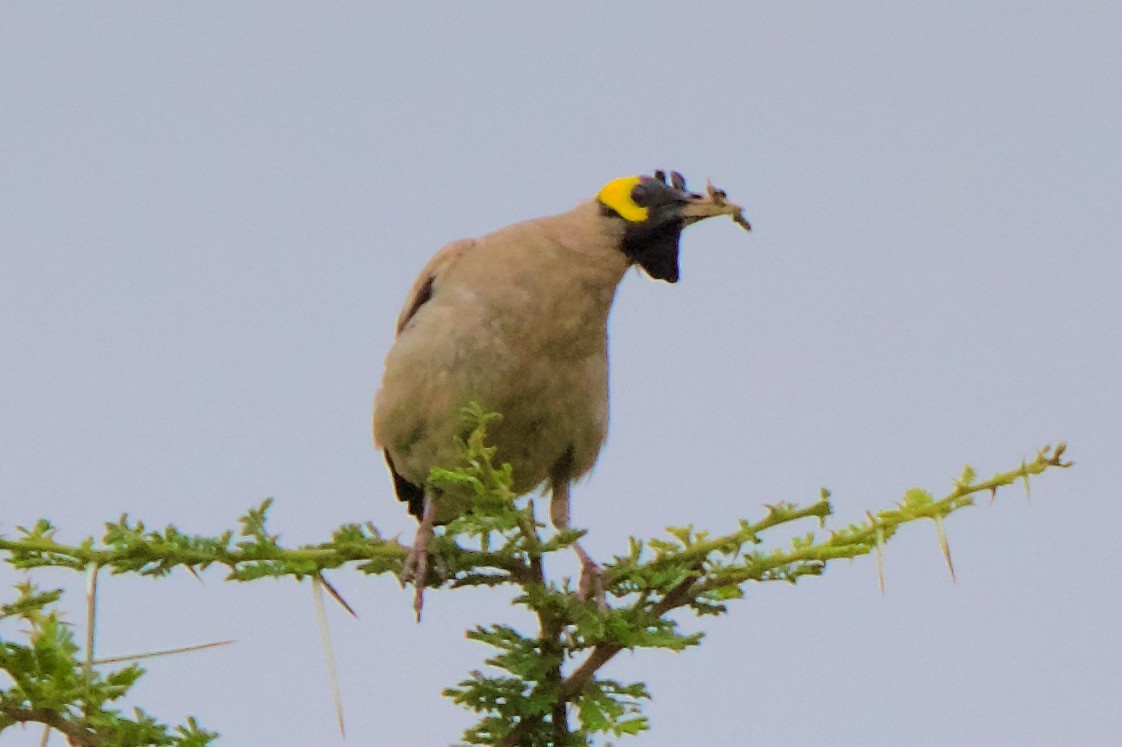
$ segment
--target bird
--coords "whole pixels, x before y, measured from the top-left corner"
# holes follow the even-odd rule
[[[502,416],[487,429],[488,442],[496,448],[496,462],[512,465],[513,491],[522,496],[544,486],[550,492],[550,519],[558,530],[570,529],[570,487],[593,468],[606,437],[609,417],[609,376],[607,322],[616,291],[629,268],[638,267],[654,280],[677,283],[680,277],[679,242],[682,229],[707,218],[726,214],[746,230],[752,230],[740,206],[728,201],[726,193],[707,183],[705,194],[690,192],[681,173],[656,170],[653,175],[626,176],[609,181],[593,197],[560,214],[523,221],[479,237],[454,241],[442,247],[420,271],[400,312],[374,404],[373,437],[386,462],[397,497],[420,523],[403,572],[416,588],[414,607],[419,622],[428,557],[426,548],[435,528],[470,510],[470,497],[443,494],[426,483],[432,467],[454,468],[463,460],[456,439],[463,434],[462,407],[473,402]],[[597,596],[603,606],[597,565],[578,543],[574,546],[581,563],[580,594]]]

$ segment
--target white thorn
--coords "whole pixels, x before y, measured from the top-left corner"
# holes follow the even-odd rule
[[[86,583],[86,627],[85,658],[83,664],[83,674],[88,680],[91,675],[91,670],[94,659],[97,594],[97,586],[99,566],[95,563],[91,563],[87,566]]]
[[[328,626],[323,597],[323,586],[317,578],[312,578],[312,586],[318,625],[324,652],[327,671],[331,687],[333,700],[340,734],[345,738],[345,729],[340,691]]]
[[[950,573],[952,581],[956,581],[956,577],[943,522],[941,516],[936,516],[934,520],[936,525],[939,543]]]
[[[234,644],[236,640],[225,640],[170,649],[166,649],[130,655],[93,659],[92,664],[97,665],[111,664],[137,661],[150,658],[154,658],[198,651]]]

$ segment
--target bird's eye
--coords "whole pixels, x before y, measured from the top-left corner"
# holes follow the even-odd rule
[[[631,190],[631,200],[637,205],[641,207],[645,207],[649,204],[648,200],[649,196],[646,185],[640,182]]]

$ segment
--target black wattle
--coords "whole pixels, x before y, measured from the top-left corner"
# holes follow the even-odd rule
[[[641,267],[654,279],[675,283],[679,280],[680,273],[679,262],[679,241],[682,227],[674,222],[655,226],[634,226],[625,235],[622,248],[625,254]]]

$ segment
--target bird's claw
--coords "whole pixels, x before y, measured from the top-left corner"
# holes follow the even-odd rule
[[[577,545],[577,553],[580,560],[581,570],[578,585],[578,596],[581,601],[595,600],[599,609],[605,612],[608,608],[602,578],[602,568],[581,548]]]
[[[428,572],[428,566],[429,554],[423,542],[416,542],[410,550],[403,563],[401,572],[398,579],[403,589],[409,583],[413,583],[414,589],[413,608],[417,622],[420,623],[423,606],[423,600]]]
[[[413,582],[419,577],[423,577],[427,569],[428,561],[427,557],[428,553],[426,549],[416,544],[410,548],[402,564],[402,567],[398,577],[399,582],[403,588],[408,584]]]
[[[427,583],[430,555],[428,551],[428,545],[434,534],[435,505],[431,496],[426,495],[421,520],[412,545],[403,563],[399,581],[403,587],[411,581],[415,588],[413,607],[417,623],[421,621],[424,593]]]

